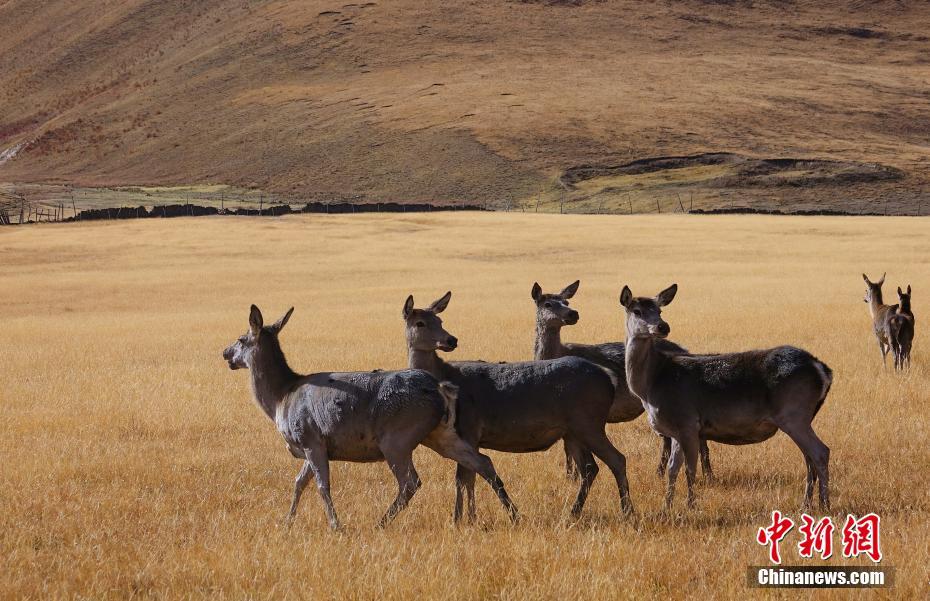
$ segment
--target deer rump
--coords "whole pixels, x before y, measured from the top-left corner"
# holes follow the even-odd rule
[[[385,460],[379,444],[385,437],[398,432],[412,432],[416,440],[423,440],[442,423],[449,410],[434,377],[421,369],[389,372],[339,372],[311,374],[302,378],[288,395],[275,420],[292,453],[301,458],[303,453],[295,454],[293,450],[310,447],[315,438],[325,441],[329,459],[356,462],[375,462]]]
[[[807,351],[792,346],[782,346],[770,349],[712,355],[665,355],[657,371],[652,395],[675,399],[691,399],[692,403],[669,406],[656,422],[682,424],[687,420],[699,420],[699,435],[707,440],[734,445],[758,443],[770,438],[780,429],[776,421],[789,417],[811,422],[821,407],[832,382],[832,370]],[[650,423],[656,419],[650,414]],[[693,414],[688,407],[696,409]]]
[[[483,448],[516,453],[544,451],[573,431],[595,427],[603,428],[610,410],[613,396],[613,380],[606,369],[575,356],[551,360],[495,364],[477,361],[444,363],[441,379],[451,381],[460,387],[455,427],[462,438]]]

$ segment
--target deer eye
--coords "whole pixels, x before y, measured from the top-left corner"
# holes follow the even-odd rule
[[[425,327],[425,322],[419,321],[421,322],[416,322],[416,327],[421,328]]]
[[[641,315],[641,310],[639,309],[633,309],[633,314],[638,317],[642,316]]]
[[[544,307],[549,308],[553,307],[552,306],[551,302],[548,302],[548,301],[544,303]]]

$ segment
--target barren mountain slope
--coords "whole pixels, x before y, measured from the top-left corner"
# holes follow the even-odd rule
[[[922,2],[792,2],[788,1],[546,2],[381,0],[377,2],[198,0],[54,0],[42,3],[9,0],[0,6],[0,181],[58,181],[89,185],[220,183],[259,187],[296,198],[424,201],[521,200],[563,183],[576,195],[618,194],[647,186],[726,191],[750,198],[775,196],[787,202],[838,206],[856,199],[911,202],[930,174],[930,5]],[[654,156],[695,156],[679,163],[630,171],[603,169]],[[732,162],[707,164],[706,153],[731,153]],[[821,159],[814,163],[758,163],[773,159]]]

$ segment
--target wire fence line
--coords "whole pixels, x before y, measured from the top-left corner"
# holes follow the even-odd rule
[[[815,204],[801,205],[775,201],[759,203],[757,197],[747,198],[731,191],[700,192],[697,197],[693,191],[632,191],[604,190],[588,193],[561,184],[519,199],[512,195],[483,202],[443,204],[382,202],[336,200],[305,202],[273,195],[259,190],[232,189],[218,186],[179,188],[78,188],[56,185],[0,186],[0,225],[84,220],[215,215],[247,215],[272,216],[295,213],[415,212],[458,210],[478,210],[535,213],[583,214],[697,214],[742,213],[818,215],[923,215],[922,193],[905,206],[889,206],[887,201],[862,204],[855,210],[824,208]]]

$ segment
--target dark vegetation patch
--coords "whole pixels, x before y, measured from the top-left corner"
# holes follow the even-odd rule
[[[338,214],[388,212],[392,213],[405,212],[458,211],[482,211],[487,209],[474,205],[436,205],[424,203],[401,204],[392,202],[355,204],[349,203],[329,203],[311,202],[297,209],[285,204],[273,205],[260,209],[247,208],[231,209],[220,209],[216,207],[187,204],[156,206],[150,209],[144,206],[132,207],[116,207],[96,209],[86,209],[65,221],[105,220],[118,219],[153,218],[164,218],[221,215],[260,216],[276,216],[305,213],[315,213]]]
[[[692,167],[718,165],[726,167],[719,176],[702,182],[703,187],[722,188],[778,187],[782,186],[805,187],[829,184],[856,184],[897,180],[904,177],[904,173],[899,169],[875,163],[813,159],[781,158],[757,159],[731,153],[704,153],[695,155],[646,158],[615,166],[584,165],[570,168],[563,173],[561,181],[570,187],[582,181],[603,177],[644,174]]]

